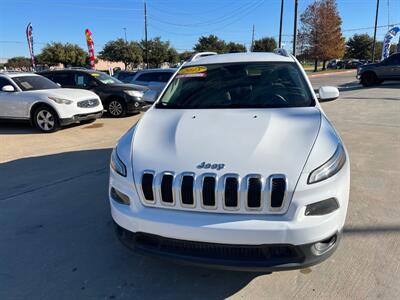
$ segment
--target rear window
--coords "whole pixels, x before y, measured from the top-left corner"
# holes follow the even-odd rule
[[[315,105],[313,97],[302,73],[295,63],[285,62],[268,62],[266,63],[236,63],[216,64],[201,66],[194,66],[182,68],[168,87],[157,104],[156,108],[208,109],[217,108],[264,108],[287,107],[302,107]]]

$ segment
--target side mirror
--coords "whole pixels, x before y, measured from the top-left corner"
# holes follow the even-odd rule
[[[158,95],[157,91],[153,90],[147,90],[144,94],[142,99],[144,99],[142,100],[148,103],[154,103],[157,99]]]
[[[318,95],[319,100],[324,101],[329,101],[337,99],[339,96],[339,91],[336,87],[330,86],[322,86],[324,87],[320,87],[318,91],[319,97]]]
[[[5,92],[14,92],[15,90],[15,88],[11,85],[6,85],[2,87],[2,91]]]

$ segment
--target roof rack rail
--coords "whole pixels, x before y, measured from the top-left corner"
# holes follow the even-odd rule
[[[189,60],[187,61],[190,62],[196,60],[200,58],[213,55],[217,55],[217,53],[215,52],[201,52],[193,54]]]
[[[281,48],[277,48],[273,50],[273,53],[279,55],[287,57],[289,57],[289,55],[287,51],[285,49]]]

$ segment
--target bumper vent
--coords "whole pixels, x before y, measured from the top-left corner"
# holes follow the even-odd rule
[[[241,178],[238,174],[232,173],[222,175],[211,173],[196,174],[191,172],[176,173],[169,171],[157,173],[151,170],[147,170],[142,173],[141,181],[137,183],[137,189],[140,193],[140,197],[144,205],[155,207],[164,207],[183,210],[204,211],[212,211],[220,213],[228,212],[233,213],[248,213],[257,214],[261,213],[282,214],[287,210],[288,204],[288,184],[285,176],[276,174],[265,178],[258,174],[250,174]]]

